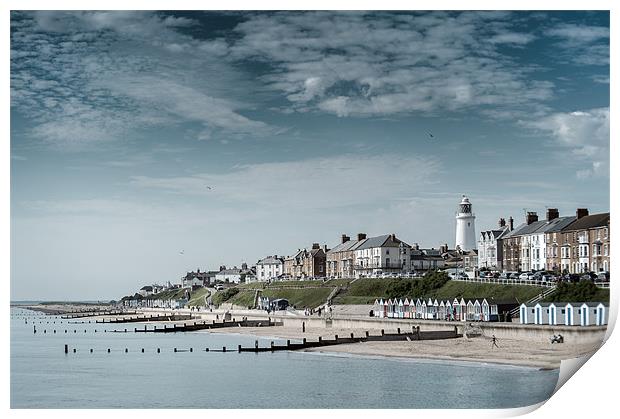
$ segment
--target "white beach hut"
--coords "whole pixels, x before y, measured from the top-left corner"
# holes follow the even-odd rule
[[[586,326],[595,325],[596,321],[596,313],[595,315],[596,307],[593,303],[583,303],[580,307],[580,322],[581,326]]]
[[[551,325],[557,325],[559,316],[558,311],[559,313],[559,307],[557,307],[555,303],[550,303],[548,307],[548,324]]]
[[[540,325],[544,324],[548,324],[548,303],[537,303],[534,307],[534,324],[538,324]]]
[[[485,297],[481,302],[481,306],[482,316],[481,320],[486,322],[490,321],[490,317],[491,313],[490,306]]]
[[[477,321],[481,321],[482,319],[482,313],[481,304],[477,298],[474,302],[474,320]]]
[[[524,303],[522,303],[519,308],[520,318],[520,324],[529,324],[528,320],[528,313],[529,307]]]
[[[445,320],[446,314],[446,309],[444,301],[441,301],[439,304],[438,313],[438,317],[436,317],[440,320]]]
[[[596,312],[595,310],[596,318],[596,325],[600,326],[602,325],[606,325],[608,322],[608,312],[607,308],[603,303],[599,303],[596,307]]]
[[[420,299],[418,298],[416,301],[416,318],[418,319],[422,319],[423,317],[422,303]]]
[[[462,321],[467,321],[467,304],[463,298],[461,298],[460,302],[461,320]]]
[[[422,301],[421,310],[421,318],[423,319],[427,319],[428,312],[428,308],[426,302],[424,301]]]
[[[469,321],[473,321],[475,317],[475,310],[474,303],[470,300],[468,300],[466,306],[466,320]]]
[[[397,315],[396,317],[400,318],[404,318],[404,303],[402,299],[399,299],[397,309]]]
[[[567,303],[564,308],[564,324],[570,326],[578,324],[579,319],[577,317],[576,319],[577,313],[577,307],[573,305],[575,304],[573,303]]]

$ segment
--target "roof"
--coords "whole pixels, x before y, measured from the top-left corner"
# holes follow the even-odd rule
[[[532,224],[526,225],[516,234],[519,235],[526,235],[531,234],[535,232],[542,227],[547,224],[547,220],[540,220],[530,223]]]
[[[269,256],[259,261],[258,260],[257,265],[276,264],[282,264],[283,262],[281,258],[277,258],[273,256]]]
[[[145,286],[140,289],[142,290],[149,291],[153,290],[153,287],[151,286]]]
[[[362,241],[356,240],[349,240],[344,243],[341,243],[336,246],[328,251],[328,254],[346,251],[354,250],[353,248],[361,242]]]
[[[549,221],[547,225],[540,229],[537,233],[543,233],[541,232],[547,233],[558,232],[577,219],[575,216],[567,216],[565,217],[560,217]]]
[[[577,220],[565,227],[562,231],[571,231],[588,229],[607,226],[609,224],[610,216],[610,212],[604,213],[596,214],[585,216]]]
[[[359,246],[354,249],[357,250],[361,250],[380,247],[398,247],[401,242],[405,245],[408,246],[408,245],[397,238],[394,238],[394,240],[391,240],[391,235],[384,235],[368,238],[363,240]]]
[[[511,231],[505,234],[502,238],[504,239],[513,237],[521,235],[521,230],[528,226],[526,225],[528,224],[522,223]]]
[[[226,269],[221,271],[217,273],[219,274],[228,275],[237,275],[241,274],[241,269]]]

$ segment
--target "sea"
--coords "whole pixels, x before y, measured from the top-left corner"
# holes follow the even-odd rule
[[[338,354],[287,351],[256,353],[237,353],[237,345],[252,346],[257,339],[260,346],[283,343],[281,339],[232,334],[213,334],[206,331],[175,333],[135,333],[133,328],[143,328],[145,324],[97,324],[87,319],[67,320],[12,306],[10,326],[10,408],[200,408],[204,409],[237,408],[361,408],[365,409],[432,408],[513,408],[535,404],[550,398],[558,379],[559,370],[541,370],[525,367],[502,366],[493,364],[353,356]],[[220,352],[225,345],[227,352]]]

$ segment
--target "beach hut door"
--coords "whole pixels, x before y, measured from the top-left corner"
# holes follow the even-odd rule
[[[521,323],[523,324],[527,324],[527,311],[526,307],[521,307],[521,315],[520,313]]]
[[[601,307],[599,307],[597,311],[597,325],[603,325],[604,321],[604,309]]]

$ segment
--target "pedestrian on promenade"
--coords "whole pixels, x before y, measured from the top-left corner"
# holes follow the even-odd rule
[[[492,347],[496,347],[499,348],[499,346],[498,346],[496,341],[498,340],[496,339],[495,335],[492,335]]]

